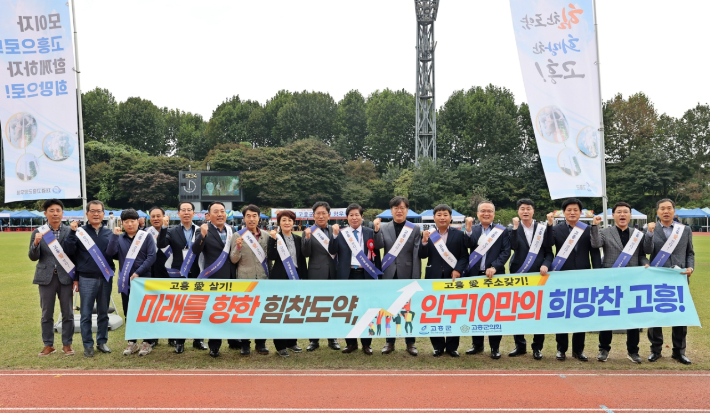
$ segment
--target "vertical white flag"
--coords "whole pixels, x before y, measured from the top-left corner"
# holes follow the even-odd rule
[[[552,200],[567,197],[602,197],[602,170],[600,125],[601,117],[594,8],[592,0],[569,1],[555,0],[510,0],[512,19],[527,98],[538,147]]]
[[[4,157],[5,179],[5,202],[53,198],[81,198],[80,181],[76,87],[70,13],[68,0],[16,0],[0,2],[0,122]]]

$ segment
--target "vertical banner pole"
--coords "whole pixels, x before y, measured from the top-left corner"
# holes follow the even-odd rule
[[[600,63],[599,56],[598,23],[596,5],[596,0],[593,0],[594,26],[595,30],[596,44],[597,48],[596,53],[596,63],[599,81],[598,80],[599,96],[600,99],[599,104],[600,116],[599,114],[600,124],[599,128],[600,140],[600,152],[601,172],[603,220],[603,227],[608,227],[607,215],[608,203],[606,183],[605,154],[605,140],[603,116],[603,103],[601,89]]]
[[[81,177],[82,209],[84,216],[84,220],[86,223],[86,206],[87,202],[86,179],[86,168],[84,142],[83,120],[82,107],[82,95],[80,83],[80,70],[79,65],[78,42],[76,20],[74,5],[75,0],[71,0],[71,7],[73,30],[74,49],[75,67],[77,86],[76,92],[77,96],[78,122],[80,156],[81,168]]]

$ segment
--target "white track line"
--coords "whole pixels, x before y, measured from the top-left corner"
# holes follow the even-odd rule
[[[505,412],[509,411],[534,412],[538,411],[543,412],[607,412],[611,409],[615,412],[710,412],[710,409],[661,409],[651,408],[647,409],[637,408],[604,409],[600,408],[479,408],[475,407],[463,408],[364,408],[360,409],[354,408],[232,408],[219,408],[161,407],[138,407],[134,408],[128,407],[40,407],[36,408],[26,407],[0,407],[0,411],[94,411],[98,410],[117,411],[222,411],[230,412],[239,411],[270,412],[274,411],[297,412],[301,411],[316,412],[326,412],[330,411],[339,412],[429,412],[435,411],[439,412],[469,412],[473,411],[484,412]]]
[[[397,373],[375,372],[362,373],[354,372],[281,372],[272,371],[266,372],[213,372],[198,371],[176,372],[148,372],[144,371],[108,372],[83,372],[62,371],[58,372],[2,372],[0,376],[133,376],[137,375],[148,376],[192,376],[196,375],[205,376],[270,376],[317,377],[321,376],[325,377],[340,376],[346,377],[361,376],[388,377],[400,377],[404,376],[413,377],[463,376],[477,377],[482,376],[518,377],[543,376],[558,376],[563,375],[567,377],[574,376],[615,376],[626,377],[630,376],[639,377],[661,377],[665,376],[674,377],[709,377],[710,373],[674,373],[670,372],[640,373],[571,373],[565,372],[535,373],[475,372],[460,373],[454,372],[445,373],[423,372],[405,372]]]

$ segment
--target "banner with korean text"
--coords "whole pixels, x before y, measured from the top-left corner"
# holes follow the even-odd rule
[[[581,0],[573,3],[561,0],[510,0],[513,25],[530,114],[541,159],[552,200],[567,197],[602,197],[602,185],[601,137],[599,131],[601,120],[599,81],[597,66],[597,46],[595,34],[593,0]]]
[[[318,336],[347,338],[364,337],[412,337],[458,335],[499,335],[614,330],[678,325],[699,326],[700,322],[684,275],[673,268],[627,268],[555,272],[545,276],[538,274],[515,274],[498,276],[490,280],[478,277],[450,280],[258,280],[251,281],[207,280],[133,279],[125,339],[184,337],[222,338],[306,338]]]
[[[65,0],[18,0],[0,2],[0,117],[5,173],[5,202],[54,198],[81,198],[80,181],[76,87],[69,3]]]

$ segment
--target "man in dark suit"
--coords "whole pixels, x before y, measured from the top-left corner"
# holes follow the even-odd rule
[[[178,214],[181,220],[181,224],[167,230],[165,238],[159,237],[158,248],[164,248],[170,245],[172,252],[172,258],[171,269],[180,271],[185,257],[192,246],[198,227],[193,224],[194,210],[192,203],[188,202],[180,202],[178,209]],[[188,278],[197,278],[200,272],[197,256],[188,272]],[[184,352],[184,347],[185,339],[174,339],[176,353],[180,354]],[[207,346],[202,339],[194,339],[193,344],[193,348],[200,350],[207,350]]]
[[[563,271],[602,268],[601,256],[598,248],[592,248],[591,241],[591,228],[587,227],[582,234],[560,270]],[[555,246],[558,255],[561,248],[568,240],[568,236],[579,220],[584,206],[581,201],[575,198],[569,198],[563,202],[562,209],[566,220],[548,229],[544,245],[548,247]],[[573,357],[581,361],[589,361],[583,351],[585,343],[585,332],[577,332],[573,334],[572,345]],[[569,334],[556,334],[557,348],[556,360],[564,361],[569,344]],[[554,213],[548,213],[548,226],[554,225]]]
[[[72,303],[73,293],[73,280],[55,256],[47,243],[42,237],[46,232],[39,233],[39,228],[32,231],[29,253],[30,260],[37,262],[33,284],[38,284],[42,312],[41,323],[42,339],[44,343],[44,349],[39,353],[40,357],[47,356],[55,352],[54,343],[54,319],[55,299],[59,299],[62,322],[62,335],[63,353],[68,356],[74,355],[72,345],[74,330],[74,316]],[[53,232],[59,246],[70,233],[70,228],[61,224],[64,205],[59,199],[49,199],[43,203],[43,208],[49,230]]]
[[[652,263],[669,237],[673,234],[674,226],[680,224],[673,221],[673,217],[675,213],[675,202],[669,199],[663,199],[657,202],[657,214],[659,218],[659,223],[648,223],[648,231],[644,239],[644,252],[649,254]],[[662,267],[675,267],[685,269],[682,273],[688,277],[688,281],[694,270],[694,250],[692,240],[692,231],[689,226],[685,226],[673,251]],[[685,355],[686,344],[687,326],[673,326],[672,331],[672,339],[673,347],[672,358],[683,364],[688,365],[692,363]],[[660,358],[663,345],[662,327],[655,327],[647,329],[647,333],[651,346],[651,353],[647,359],[651,362],[655,362]]]
[[[447,204],[440,204],[433,209],[436,229],[423,232],[422,237],[422,242],[419,248],[419,259],[428,259],[425,274],[426,279],[450,279],[454,280],[461,277],[467,266],[468,250],[465,246],[464,235],[461,231],[450,226],[452,209]],[[460,357],[458,352],[459,336],[450,336],[448,337],[431,337],[434,357],[439,357],[445,352],[454,357]],[[433,242],[429,241],[430,235],[436,231],[444,244],[455,260],[455,266],[450,265],[440,254]]]
[[[418,251],[421,240],[421,232],[419,226],[415,225],[411,230],[410,234],[396,258],[384,271],[383,279],[421,279],[421,261],[418,255]],[[375,233],[375,247],[378,251],[383,248],[385,255],[391,251],[402,231],[405,227],[406,219],[409,208],[409,202],[406,197],[396,196],[389,203],[393,218],[391,222],[381,224],[379,217],[373,222]],[[405,340],[408,353],[413,356],[418,355],[414,337],[406,337]],[[388,337],[382,350],[382,354],[389,354],[395,350],[395,337]]]
[[[346,240],[346,234],[340,235],[340,231],[338,224],[332,226],[333,240],[329,246],[329,253],[338,255],[338,269],[337,271],[338,279],[351,280],[360,280],[373,279],[372,275],[366,272],[362,265],[353,254]],[[361,206],[357,204],[352,204],[347,207],[346,212],[349,228],[363,253],[368,256],[367,242],[372,242],[374,250],[374,239],[375,235],[372,229],[362,226],[362,214],[363,210]],[[353,338],[346,338],[346,347],[341,351],[346,354],[351,353],[358,350],[357,339]],[[363,352],[367,355],[372,355],[371,338],[360,338],[363,348]],[[379,259],[379,251],[377,250],[372,258],[377,268],[381,268],[381,263]]]
[[[208,206],[210,223],[202,224],[193,244],[191,249],[196,256],[203,254],[204,260],[204,268],[207,268],[215,262],[221,255],[225,247],[225,243],[231,242],[228,236],[229,233],[226,222],[226,211],[223,203],[219,202],[214,202]],[[209,276],[210,279],[235,279],[236,265],[227,258],[220,268],[212,272]],[[211,357],[218,357],[220,354],[219,350],[222,343],[222,339],[210,339],[208,342]],[[235,231],[230,228],[233,237]]]
[[[593,248],[603,248],[603,268],[612,268],[631,238],[634,231],[629,226],[631,218],[631,206],[625,202],[617,202],[611,211],[616,225],[599,230],[599,225],[602,220],[602,216],[595,216],[591,230],[591,244]],[[638,353],[639,349],[639,328],[627,329],[627,358],[638,365],[642,362]],[[611,349],[612,331],[599,331],[599,353],[596,359],[601,362],[607,361]],[[636,250],[627,263],[625,267],[648,266],[649,262],[643,250],[643,245],[638,245]]]
[[[505,274],[505,265],[510,255],[510,244],[507,231],[504,231],[502,235],[495,240],[493,244],[483,257],[470,268],[466,276],[470,277],[484,275],[490,279],[496,274]],[[485,240],[494,228],[495,206],[491,201],[483,201],[478,204],[477,215],[480,224],[473,227],[473,217],[467,217],[465,224],[465,245],[472,250],[478,248],[479,240]],[[500,359],[501,355],[499,347],[502,336],[498,335],[489,335],[489,344],[491,348],[490,358]],[[472,336],[472,347],[466,351],[467,356],[484,351],[484,336]]]
[[[328,250],[316,239],[312,236],[310,228],[306,228],[302,240],[302,251],[304,256],[309,258],[308,269],[308,279],[336,279],[336,266],[334,258]],[[324,234],[327,239],[326,241],[329,245],[333,242],[333,237],[331,227],[328,223],[330,216],[330,207],[327,202],[319,201],[314,204],[312,208],[315,223]],[[305,350],[309,351],[315,351],[319,346],[319,338],[313,338]],[[328,346],[334,350],[340,350],[340,346],[337,339],[328,339]]]
[[[509,265],[511,274],[517,273],[520,269],[524,265],[531,246],[540,226],[545,226],[548,224],[536,222],[533,218],[535,210],[534,202],[530,199],[521,199],[517,202],[518,214],[519,218],[513,218],[513,228],[509,232],[509,236],[511,247],[514,252]],[[539,273],[546,276],[554,256],[551,247],[542,245],[535,259],[526,272],[529,273]],[[540,361],[543,357],[541,351],[543,347],[545,336],[544,334],[534,334],[531,346],[533,353],[533,358]],[[514,335],[515,349],[508,354],[510,358],[527,353],[526,342],[524,335]],[[545,231],[551,231],[550,226]]]

